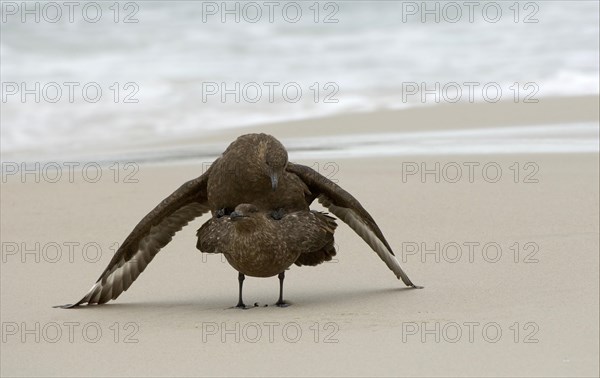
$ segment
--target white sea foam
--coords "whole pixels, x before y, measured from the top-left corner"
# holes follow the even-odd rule
[[[592,123],[528,126],[519,126],[495,128],[396,133],[360,134],[313,138],[296,138],[285,141],[286,146],[295,151],[289,156],[293,159],[330,159],[384,156],[424,155],[466,155],[559,153],[599,153],[599,125]]]
[[[401,156],[435,156],[523,154],[564,154],[599,153],[600,127],[595,123],[564,124],[525,126],[515,126],[496,128],[444,130],[438,131],[353,134],[310,137],[296,137],[281,139],[289,151],[290,161],[380,157]],[[116,161],[128,162],[132,161],[159,164],[170,164],[176,162],[190,161],[196,164],[203,163],[217,158],[227,146],[227,142],[189,146],[163,146],[158,149],[127,150],[127,152],[115,152],[102,156],[103,160],[95,160],[88,155],[64,155],[51,161],[87,162],[93,160],[102,163],[112,164]],[[38,156],[33,161],[50,161],[42,157]]]

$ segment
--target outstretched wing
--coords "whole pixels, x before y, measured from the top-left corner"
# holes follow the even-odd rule
[[[306,166],[298,164],[288,163],[287,170],[301,178],[308,187],[311,192],[308,202],[312,202],[315,198],[332,213],[351,227],[379,256],[394,273],[399,278],[408,286],[416,287],[402,269],[399,264],[389,244],[386,240],[378,226],[372,217],[354,197],[349,193],[336,184],[312,169]]]
[[[112,299],[116,299],[122,292],[127,290],[131,285],[144,270],[158,252],[171,241],[173,236],[193,219],[209,211],[207,200],[207,182],[210,169],[201,176],[187,182],[160,203],[138,223],[117,251],[100,277],[86,295],[78,303],[55,307],[66,308],[72,308],[85,303],[90,304],[102,304]]]

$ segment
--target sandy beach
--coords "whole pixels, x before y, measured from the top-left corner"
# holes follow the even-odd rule
[[[324,170],[328,162],[336,167],[329,176],[358,198],[378,222],[406,272],[423,290],[405,289],[373,251],[341,221],[336,234],[338,258],[315,268],[294,266],[286,273],[285,296],[293,305],[285,309],[273,306],[278,294],[278,279],[248,278],[245,283],[245,300],[262,306],[243,311],[229,308],[237,301],[237,273],[219,256],[205,256],[195,249],[195,232],[208,216],[197,219],[176,236],[125,294],[106,305],[72,310],[55,309],[51,306],[75,302],[90,288],[113,255],[115,248],[147,212],[185,181],[202,174],[203,165],[197,162],[163,165],[141,164],[138,171],[104,166],[96,183],[76,169],[72,181],[65,170],[60,179],[10,176],[2,184],[2,261],[1,268],[2,376],[540,376],[597,376],[599,347],[599,181],[598,154],[552,154],[416,156],[308,161],[297,161]],[[318,132],[329,135],[388,130],[399,131],[497,127],[575,122],[598,122],[598,96],[543,100],[538,105],[492,104],[420,108],[257,127],[220,133],[193,143],[226,143],[245,131],[265,131],[284,139]],[[434,171],[424,175],[414,167]]]

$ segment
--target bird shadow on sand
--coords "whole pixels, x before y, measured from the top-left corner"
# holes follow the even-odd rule
[[[395,287],[393,288],[362,289],[354,290],[349,289],[341,291],[331,291],[298,295],[294,298],[292,303],[296,303],[300,305],[304,308],[314,305],[315,306],[329,305],[342,306],[359,302],[364,303],[370,302],[371,303],[394,301],[412,294],[417,294],[422,291],[411,287]]]
[[[265,308],[280,311],[293,311],[296,307],[305,311],[313,307],[320,311],[329,306],[336,311],[345,306],[354,307],[358,302],[362,305],[371,305],[395,303],[409,295],[415,295],[423,291],[408,287],[400,287],[398,288],[343,290],[331,290],[323,292],[302,294],[290,294],[286,300],[291,306],[281,309],[271,303],[260,303],[256,308]],[[235,303],[235,298],[203,298],[200,296],[183,300],[172,300],[126,303],[113,302],[102,305],[88,305],[74,308],[79,311],[101,311],[105,313],[126,313],[130,314],[139,313],[165,312],[174,313],[195,311],[193,312],[235,311],[239,310],[232,307]],[[248,297],[248,303],[252,303]],[[250,305],[250,309],[254,308]]]

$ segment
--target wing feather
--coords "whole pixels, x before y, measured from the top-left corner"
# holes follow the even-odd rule
[[[333,214],[350,226],[380,257],[388,267],[393,271],[397,278],[402,279],[405,285],[409,286],[416,287],[401,267],[393,252],[393,251],[380,229],[372,217],[352,195],[336,184],[309,167],[298,164],[289,163],[287,169],[301,178],[309,188],[311,195],[307,198],[308,202],[312,202],[315,198]]]
[[[184,184],[159,204],[139,222],[117,251],[97,281],[82,299],[72,305],[56,306],[63,308],[70,308],[85,304],[102,304],[112,299],[116,299],[121,293],[127,290],[152,260],[159,251],[170,242],[175,234],[195,218],[209,211],[206,186],[209,170],[201,176]]]

